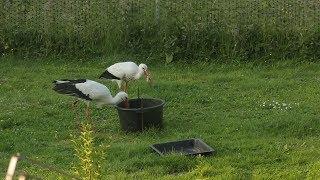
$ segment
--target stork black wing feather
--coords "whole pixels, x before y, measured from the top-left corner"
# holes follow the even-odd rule
[[[79,83],[83,83],[87,81],[85,79],[71,80],[63,79],[65,80],[57,80],[53,82],[54,85],[53,90],[57,92],[58,93],[67,95],[72,96],[73,96],[87,100],[93,100],[89,97],[90,96],[85,94],[78,89],[76,88],[75,84]]]
[[[121,78],[117,77],[106,70],[106,71],[101,74],[99,78],[111,79],[115,79],[120,80],[120,79]]]

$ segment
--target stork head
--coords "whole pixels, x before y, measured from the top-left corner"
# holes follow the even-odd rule
[[[139,68],[142,70],[147,82],[151,84],[152,83],[151,78],[151,74],[149,70],[148,69],[147,65],[145,64],[141,64],[140,63]]]
[[[126,93],[122,91],[121,91],[116,95],[115,100],[115,105],[119,104],[120,103],[124,103],[124,107],[127,108],[129,108],[128,96],[127,93]]]
[[[128,99],[128,94],[122,91],[120,91],[117,95],[119,98],[121,102],[122,102]]]

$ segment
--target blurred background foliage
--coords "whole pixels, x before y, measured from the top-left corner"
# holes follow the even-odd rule
[[[253,60],[259,58],[293,58],[300,57],[310,59],[320,58],[320,4],[318,0],[258,0],[173,0],[110,0],[106,1],[90,0],[4,0],[0,2],[0,51],[1,55],[10,54],[21,54],[29,56],[47,56],[53,54],[76,56],[103,56],[116,53],[128,53],[154,55],[158,57],[166,57],[167,61],[180,60],[193,61],[193,59],[226,61],[228,59]]]

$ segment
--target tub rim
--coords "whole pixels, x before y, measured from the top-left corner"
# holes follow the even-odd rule
[[[155,100],[161,102],[158,105],[150,107],[136,108],[125,108],[118,106],[122,103],[120,103],[114,106],[119,110],[126,111],[139,111],[144,110],[153,109],[157,108],[161,106],[163,107],[165,103],[165,101],[161,99],[153,98],[140,98],[141,99],[143,100],[144,99],[151,100]],[[130,103],[130,100],[139,100],[139,99],[139,98],[135,98],[136,99],[130,99],[129,101]]]

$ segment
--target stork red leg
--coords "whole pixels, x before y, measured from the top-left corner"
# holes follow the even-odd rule
[[[73,102],[72,105],[72,109],[75,111],[76,106],[77,107],[79,100],[77,100]]]
[[[128,92],[128,82],[125,82],[125,90],[124,90],[127,94]]]
[[[129,101],[127,98],[124,102],[124,106],[125,108],[129,108],[130,107],[129,102]],[[125,88],[124,90],[127,94],[128,90],[128,82],[125,82]]]
[[[125,91],[125,83],[123,81],[121,84],[121,88],[120,89],[121,91]]]
[[[76,122],[79,122],[79,117],[77,112],[76,111],[77,106],[79,102],[79,100],[77,100],[73,102],[72,105],[72,109],[75,115],[75,118]]]
[[[91,121],[91,112],[89,103],[87,103],[87,106],[85,111],[85,115],[87,120]]]

